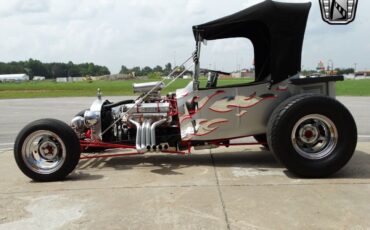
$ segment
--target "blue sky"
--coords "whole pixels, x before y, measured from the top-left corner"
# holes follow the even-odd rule
[[[71,60],[75,63],[90,62],[108,66],[112,73],[118,72],[122,64],[130,67],[163,65],[168,62],[179,64],[184,59],[190,56],[194,48],[194,42],[191,27],[238,11],[261,1],[258,0],[234,0],[230,1],[214,0],[70,0],[16,0],[10,1],[0,0],[0,27],[1,31],[0,42],[0,61],[17,61],[32,58],[38,59],[44,62],[66,62]],[[360,0],[355,22],[345,26],[337,26],[329,25],[322,21],[318,1],[314,0],[309,17],[303,49],[302,64],[305,68],[314,68],[321,59],[327,66],[328,60],[332,60],[335,67],[353,67],[357,62],[357,69],[370,69],[370,1]],[[240,67],[251,67],[253,59],[252,47],[249,41],[244,39],[232,39],[228,40],[208,42],[207,46],[203,48],[201,62],[204,67],[230,71]],[[308,2],[295,0],[285,2]]]

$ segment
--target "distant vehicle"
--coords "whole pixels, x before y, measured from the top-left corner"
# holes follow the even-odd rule
[[[14,153],[17,164],[24,174],[37,181],[46,181],[61,180],[74,170],[80,159],[138,154],[153,151],[181,154],[187,154],[192,149],[207,149],[225,146],[260,144],[270,149],[276,158],[293,173],[302,177],[323,177],[333,174],[344,166],[353,155],[357,142],[357,129],[353,118],[348,109],[335,99],[335,82],[343,80],[343,76],[300,78],[301,56],[302,46],[310,3],[286,3],[266,1],[232,15],[207,23],[193,27],[196,44],[196,50],[189,60],[193,60],[194,68],[193,80],[184,88],[162,97],[159,92],[166,86],[164,82],[157,82],[133,84],[134,93],[142,94],[137,99],[113,102],[101,98],[100,93],[89,109],[81,111],[72,120],[70,126],[56,119],[41,119],[28,124],[18,135],[14,148]],[[255,61],[255,82],[226,86],[218,84],[218,75],[216,70],[211,74],[206,86],[202,88],[199,81],[200,65],[199,58],[202,41],[228,38],[241,37],[250,39],[254,47]],[[257,141],[256,143],[233,143],[231,140],[252,135]],[[104,154],[104,149],[134,149],[135,152],[116,154]],[[80,156],[81,152],[88,152],[87,155]]]

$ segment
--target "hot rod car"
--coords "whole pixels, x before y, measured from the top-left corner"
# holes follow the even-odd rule
[[[17,136],[14,148],[14,153],[17,164],[24,174],[36,181],[49,181],[63,179],[74,170],[80,159],[107,156],[138,154],[154,151],[170,153],[187,154],[192,149],[203,149],[246,144],[258,144],[265,145],[283,165],[296,175],[303,177],[323,177],[333,174],[344,166],[353,155],[357,142],[357,130],[353,117],[345,107],[335,99],[335,81],[343,80],[343,76],[300,77],[301,63],[301,52],[307,19],[311,3],[284,3],[267,0],[244,10],[223,18],[192,27],[196,43],[195,53],[181,66],[190,65],[194,68],[192,81],[184,88],[163,96],[159,92],[168,85],[165,81],[133,84],[134,93],[140,93],[137,99],[120,101],[115,103],[102,99],[100,93],[89,109],[83,111],[73,118],[70,125],[54,119],[41,119],[28,124]],[[254,46],[255,70],[255,82],[226,86],[217,85],[217,71],[211,74],[205,87],[200,87],[200,50],[203,41],[236,37],[248,38]],[[236,143],[231,140],[250,136],[256,137],[257,143]],[[105,149],[133,149],[133,151],[119,154],[106,154]]]

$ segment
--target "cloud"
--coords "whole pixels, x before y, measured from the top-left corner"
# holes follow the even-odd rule
[[[145,0],[75,0],[71,1],[59,0],[20,0],[10,1],[0,0],[0,28],[2,32],[0,39],[1,61],[24,60],[30,58],[36,58],[45,62],[61,61],[90,62],[108,66],[113,73],[118,72],[121,65],[131,66],[144,65],[154,66],[158,64],[163,65],[168,62],[174,62],[178,64],[192,53],[195,44],[191,27],[235,12],[261,1],[255,0],[236,0],[232,1],[210,0],[178,0],[174,1],[160,0],[153,1]],[[368,40],[370,36],[369,24],[370,18],[367,12],[370,8],[370,1],[360,1],[356,21],[347,26],[331,26],[322,21],[317,1],[313,1],[313,5],[310,14],[304,43],[303,60],[303,66],[314,69],[318,61],[332,59],[336,66],[349,66],[356,62],[359,68],[370,67],[369,59],[370,47]],[[233,70],[239,66],[251,67],[253,59],[253,51],[250,42],[244,39],[232,39],[230,40],[209,42],[207,46],[202,49],[202,64],[206,67],[215,67],[228,71]]]
[[[37,13],[46,12],[49,8],[48,2],[44,0],[27,0],[29,1],[25,1],[19,2],[19,9],[18,7],[19,13]]]

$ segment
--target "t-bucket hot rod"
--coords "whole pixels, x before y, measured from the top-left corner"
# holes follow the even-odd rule
[[[193,78],[189,85],[165,96],[160,95],[160,90],[167,86],[164,81],[158,82],[133,84],[134,92],[141,94],[137,99],[121,101],[113,103],[98,96],[89,109],[82,112],[72,119],[71,125],[52,119],[43,119],[32,122],[21,131],[16,140],[14,150],[16,162],[25,175],[37,181],[61,180],[74,170],[80,159],[113,155],[102,152],[107,149],[134,149],[131,153],[114,154],[119,155],[141,154],[152,151],[185,154],[192,148],[201,149],[247,144],[261,144],[266,146],[282,164],[295,174],[302,177],[323,177],[335,173],[348,162],[353,154],[357,143],[357,129],[353,118],[348,110],[335,99],[335,81],[343,80],[343,76],[312,77],[300,78],[302,44],[308,15],[311,3],[285,3],[265,1],[237,13],[214,21],[193,27],[196,44],[195,52],[182,66],[190,65],[194,67]],[[217,81],[217,72],[212,73],[205,88],[201,88],[199,81],[200,70],[199,58],[202,41],[237,37],[248,38],[254,46],[255,68],[255,82],[229,86],[218,86]],[[254,136],[258,143],[234,143],[230,140],[249,136]],[[81,156],[81,152],[95,152],[90,154]]]

